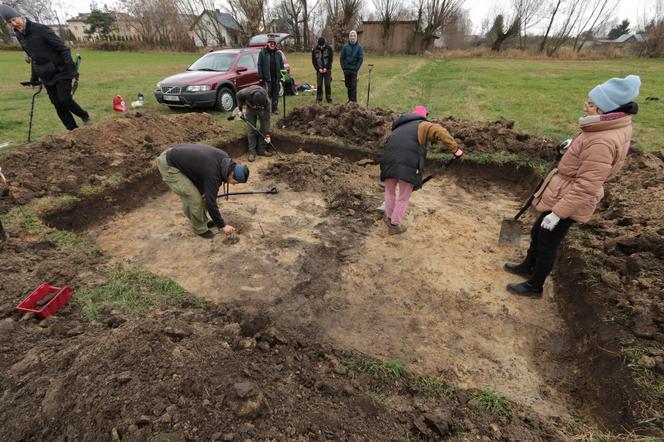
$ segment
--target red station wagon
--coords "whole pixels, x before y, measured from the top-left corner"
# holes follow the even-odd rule
[[[254,47],[239,49],[227,49],[211,51],[200,58],[190,65],[186,72],[167,77],[158,83],[155,92],[155,96],[158,102],[173,108],[195,108],[214,107],[225,112],[231,111],[236,105],[236,92],[249,86],[259,83],[257,64],[259,52],[266,44],[267,36],[254,36],[249,44]],[[289,34],[279,34],[276,39],[279,45]],[[285,69],[290,70],[284,54]],[[281,85],[280,95],[284,92]]]

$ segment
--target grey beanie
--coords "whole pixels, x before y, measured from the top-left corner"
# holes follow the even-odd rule
[[[9,6],[4,4],[0,4],[0,13],[5,21],[9,21],[11,19],[15,17],[22,16],[22,14],[21,14],[13,8]]]

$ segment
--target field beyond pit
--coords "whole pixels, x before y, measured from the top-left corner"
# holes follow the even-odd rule
[[[641,111],[635,119],[635,139],[644,150],[664,150],[662,113],[664,109],[664,81],[661,76],[664,61],[647,59],[620,59],[596,61],[530,60],[499,58],[473,58],[451,59],[416,56],[382,56],[368,54],[360,74],[358,96],[361,104],[366,104],[368,74],[365,65],[373,63],[370,105],[390,109],[399,112],[408,110],[417,104],[427,104],[432,115],[440,119],[449,115],[472,121],[488,121],[503,117],[515,121],[517,129],[535,135],[564,139],[574,134],[588,90],[609,78],[631,74],[640,75],[643,83],[639,100]],[[95,122],[119,117],[112,110],[112,97],[122,95],[128,105],[142,91],[147,99],[146,109],[168,114],[177,112],[156,103],[153,93],[156,83],[165,77],[182,71],[200,55],[189,53],[135,53],[72,50],[80,53],[82,57],[80,86],[76,96],[80,104],[90,112]],[[0,143],[20,144],[26,140],[31,92],[17,83],[29,78],[29,66],[25,63],[21,52],[0,50]],[[33,139],[65,131],[43,91],[36,103],[33,130]],[[309,54],[291,53],[287,55],[295,81],[316,84]],[[333,98],[338,104],[346,101],[343,77],[336,57],[333,75]],[[300,96],[287,99],[287,108],[313,104],[314,96]],[[215,119],[222,125],[230,126],[221,113],[214,112]],[[646,101],[645,97],[656,97],[660,100]]]

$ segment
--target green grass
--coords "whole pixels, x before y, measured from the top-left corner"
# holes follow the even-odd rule
[[[664,150],[663,129],[664,96],[663,59],[618,59],[597,61],[533,60],[498,58],[434,58],[418,56],[384,56],[367,53],[364,64],[373,63],[370,105],[406,112],[417,104],[426,104],[434,117],[454,116],[472,121],[491,121],[501,116],[516,121],[516,129],[536,135],[565,139],[577,131],[577,123],[588,90],[609,78],[633,73],[641,76],[643,82],[639,102],[642,111],[635,118],[634,137],[646,150]],[[122,95],[129,104],[142,91],[146,97],[145,109],[166,114],[178,113],[156,103],[153,93],[156,83],[167,76],[183,71],[199,54],[153,52],[141,53],[109,52],[82,50],[81,82],[75,98],[89,111],[96,122],[120,117],[110,106],[114,95]],[[26,139],[31,91],[17,84],[27,78],[29,71],[21,52],[0,50],[0,142],[21,143]],[[35,103],[34,139],[65,131],[43,91]],[[309,54],[286,54],[296,81],[315,84],[315,74],[311,67]],[[333,100],[338,103],[346,101],[342,71],[335,65],[333,72]],[[364,67],[359,76],[358,97],[361,104],[366,104],[368,72]],[[287,108],[315,103],[315,95],[287,97]],[[215,119],[233,133],[241,134],[245,129],[239,125],[225,120],[225,115],[214,112]],[[660,101],[645,101],[646,96],[658,96]]]
[[[386,397],[385,396],[378,393],[372,391],[368,391],[367,394],[370,399],[377,405],[385,411],[390,411],[390,405],[389,405]]]
[[[435,399],[442,397],[451,398],[455,390],[455,387],[436,377],[423,375],[416,373],[412,373],[409,377],[409,382],[412,389],[417,392],[422,394],[429,399]]]
[[[154,306],[178,306],[182,301],[185,294],[184,289],[172,280],[139,269],[117,270],[106,284],[92,288],[80,288],[74,298],[81,307],[84,315],[88,320],[99,319],[100,311],[105,308],[115,309],[129,315],[137,316]]]
[[[474,398],[479,403],[479,407],[484,410],[493,414],[507,416],[511,416],[507,401],[498,393],[490,389],[484,389],[477,394]]]

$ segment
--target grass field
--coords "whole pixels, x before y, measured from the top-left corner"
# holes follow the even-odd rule
[[[426,104],[435,117],[453,115],[458,118],[479,121],[493,120],[501,116],[516,121],[516,128],[534,134],[564,139],[574,133],[588,91],[597,84],[611,77],[638,73],[643,81],[640,100],[641,112],[635,118],[635,138],[646,150],[664,150],[664,79],[661,74],[664,69],[664,60],[636,59],[620,59],[601,61],[524,60],[489,58],[469,58],[451,59],[416,56],[380,56],[368,54],[360,75],[358,97],[361,104],[366,104],[368,75],[365,64],[373,63],[370,105],[406,112],[416,104]],[[183,70],[199,55],[176,53],[126,53],[91,51],[82,51],[81,84],[75,98],[90,112],[95,122],[118,117],[112,110],[112,97],[119,94],[130,104],[140,91],[146,95],[147,109],[167,113],[177,112],[157,104],[152,93],[157,82],[166,76]],[[20,52],[3,51],[0,55],[0,143],[20,143],[26,140],[32,90],[17,85],[29,77],[29,68]],[[44,91],[37,99],[33,128],[33,139],[65,131]],[[316,83],[308,54],[288,54],[296,82]],[[346,102],[342,73],[336,59],[332,93],[336,102]],[[288,97],[287,108],[314,103],[314,96]],[[220,124],[231,125],[216,111],[215,116]],[[645,101],[646,96],[660,97],[657,101]]]

